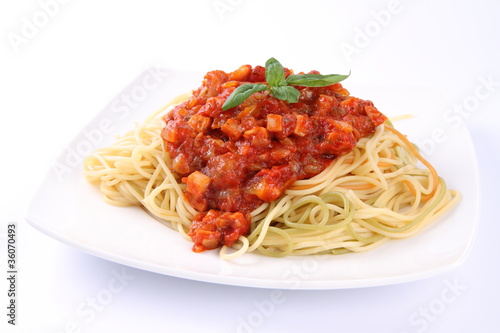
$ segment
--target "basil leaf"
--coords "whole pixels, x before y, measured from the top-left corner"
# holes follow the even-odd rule
[[[291,103],[297,103],[301,92],[292,86],[321,87],[330,85],[342,81],[350,76],[350,72],[348,75],[330,74],[331,75],[312,74],[289,75],[285,80],[285,74],[284,69],[280,62],[274,58],[271,58],[266,61],[265,68],[265,78],[267,84],[251,83],[244,84],[235,89],[222,106],[222,110],[225,111],[239,105],[255,92],[270,90],[272,95],[276,98]]]
[[[310,74],[292,75],[288,76],[285,82],[290,85],[302,86],[311,87],[321,87],[331,85],[339,82],[344,80],[349,77],[350,73],[347,75],[332,74],[328,75],[314,74]]]
[[[300,95],[300,91],[295,88],[291,86],[279,86],[277,87],[271,87],[271,92],[275,98],[291,103],[297,103],[299,99]]]
[[[267,84],[271,87],[282,86],[286,85],[285,78],[284,69],[280,62],[274,58],[271,58],[266,61],[265,67],[266,69],[265,73],[266,79]]]
[[[235,89],[222,106],[222,110],[225,111],[229,109],[237,106],[245,100],[252,94],[255,92],[263,91],[268,89],[268,86],[263,84],[243,84]]]

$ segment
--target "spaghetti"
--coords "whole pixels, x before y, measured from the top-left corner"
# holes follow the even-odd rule
[[[460,193],[448,189],[445,182],[407,139],[387,122],[377,127],[372,135],[361,138],[350,152],[339,157],[315,177],[295,181],[277,200],[264,203],[250,213],[251,221],[250,230],[246,236],[240,236],[230,249],[224,245],[220,252],[221,258],[232,259],[248,252],[258,251],[265,255],[279,257],[290,255],[333,254],[368,251],[390,239],[411,237],[451,208],[460,200]],[[84,161],[84,174],[88,181],[98,184],[103,197],[107,203],[117,206],[140,205],[162,222],[169,224],[187,240],[192,240],[188,234],[194,217],[199,213],[184,197],[186,186],[179,175],[168,169],[172,162],[169,155],[165,150],[161,133],[165,124],[162,117],[170,111],[168,106],[151,116],[117,141],[114,145],[97,150]],[[182,96],[168,105],[175,105],[189,96]]]

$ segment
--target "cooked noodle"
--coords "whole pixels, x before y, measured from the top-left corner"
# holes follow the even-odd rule
[[[257,250],[265,255],[279,257],[288,255],[335,254],[368,251],[392,238],[404,238],[412,236],[447,211],[460,200],[459,192],[449,189],[430,164],[421,157],[413,145],[389,124],[379,125],[372,136],[360,139],[351,152],[336,159],[324,171],[312,178],[296,181],[280,198],[270,203],[265,203],[251,213],[252,219],[250,234],[245,237],[241,236],[231,250],[224,246],[220,251],[221,258],[229,259]],[[169,170],[170,157],[164,149],[160,134],[164,125],[162,117],[168,111],[167,107],[151,116],[111,146],[99,149],[84,161],[84,173],[88,181],[99,184],[104,200],[108,203],[117,206],[140,205],[161,221],[168,223],[187,240],[191,240],[187,233],[193,218],[198,212],[182,197],[185,186],[177,175]],[[183,96],[173,101],[169,106],[187,97]]]

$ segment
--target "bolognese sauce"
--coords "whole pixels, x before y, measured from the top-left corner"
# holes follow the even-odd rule
[[[207,73],[201,86],[193,92],[190,98],[176,106],[164,117],[165,125],[161,134],[165,147],[171,159],[170,169],[178,174],[186,185],[184,192],[185,198],[199,213],[194,217],[188,234],[194,242],[193,251],[200,252],[225,245],[230,246],[241,236],[249,233],[251,225],[250,213],[262,204],[277,200],[294,181],[312,177],[318,174],[338,157],[351,151],[359,139],[373,133],[376,127],[384,122],[386,118],[370,101],[350,96],[349,92],[339,83],[323,87],[311,87],[293,86],[301,92],[297,103],[290,103],[276,98],[267,91],[255,92],[238,106],[223,111],[222,105],[238,86],[248,83],[265,83],[265,67],[244,65],[233,72],[228,73],[218,70]],[[285,77],[293,73],[285,68]],[[316,70],[310,74],[320,74]]]

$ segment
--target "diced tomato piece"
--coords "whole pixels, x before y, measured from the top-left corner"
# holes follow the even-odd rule
[[[257,104],[253,105],[251,105],[247,107],[246,107],[237,115],[237,119],[240,119],[244,117],[255,117],[258,113],[260,109],[259,105]]]
[[[230,73],[229,74],[229,80],[234,81],[246,81],[252,69],[253,68],[249,65],[242,65],[236,70]]]
[[[208,204],[206,194],[209,188],[211,182],[211,178],[198,171],[195,171],[188,176],[184,178],[186,185],[185,194],[193,208],[199,211],[204,211],[208,208]]]
[[[179,174],[188,174],[190,171],[190,167],[188,159],[186,155],[182,153],[180,153],[172,160],[172,164],[171,167],[173,171]]]
[[[331,86],[330,86],[332,91],[339,94],[339,95],[344,96],[349,96],[350,94],[348,90],[343,87],[340,83],[336,83]]]
[[[196,136],[192,129],[187,126],[183,125],[179,126],[175,121],[168,121],[162,131],[161,135],[163,139],[169,142],[174,144],[178,144],[184,141],[188,138]]]
[[[218,115],[219,114],[221,109],[224,102],[220,97],[211,97],[206,100],[206,101],[204,105],[199,109],[199,114],[210,117],[214,117]]]
[[[225,124],[221,127],[221,129],[230,139],[235,141],[239,139],[242,135],[243,133],[240,128],[240,122],[238,119],[232,118],[227,120]]]
[[[298,178],[290,165],[283,165],[281,166],[274,166],[270,169],[264,169],[258,172],[249,182],[247,189],[248,193],[255,195],[264,201],[269,202],[274,201],[283,194],[287,187],[288,187]]]
[[[326,138],[325,141],[320,144],[320,149],[323,154],[331,154],[340,155],[344,153],[348,152],[354,148],[356,144],[356,140],[352,133],[348,133],[341,131],[335,130],[330,132]]]
[[[219,95],[219,87],[228,80],[228,74],[223,71],[219,70],[215,70],[207,73],[204,79],[204,84],[202,87],[206,88],[201,90],[201,94],[205,97],[213,97]]]
[[[309,131],[309,125],[308,116],[306,115],[297,115],[296,125],[293,131],[294,134],[302,137],[307,135]]]
[[[336,129],[337,129],[344,132],[350,133],[353,131],[353,127],[348,123],[344,121],[334,120],[333,119],[333,123]]]
[[[197,132],[203,132],[207,130],[210,127],[212,120],[210,117],[204,116],[200,114],[195,114],[189,119],[188,124],[191,128]]]
[[[250,130],[257,126],[258,126],[257,123],[256,119],[252,117],[244,117],[240,119],[240,130],[243,132]]]
[[[326,116],[332,112],[334,108],[339,106],[339,103],[335,97],[323,94],[318,97],[316,104],[316,114],[318,115],[322,115]]]
[[[243,135],[245,139],[245,140],[250,141],[252,146],[257,147],[267,147],[271,144],[269,133],[266,128],[258,126],[244,132]]]
[[[282,122],[283,118],[281,115],[273,114],[268,114],[267,117],[267,130],[271,132],[281,132],[283,129]]]

